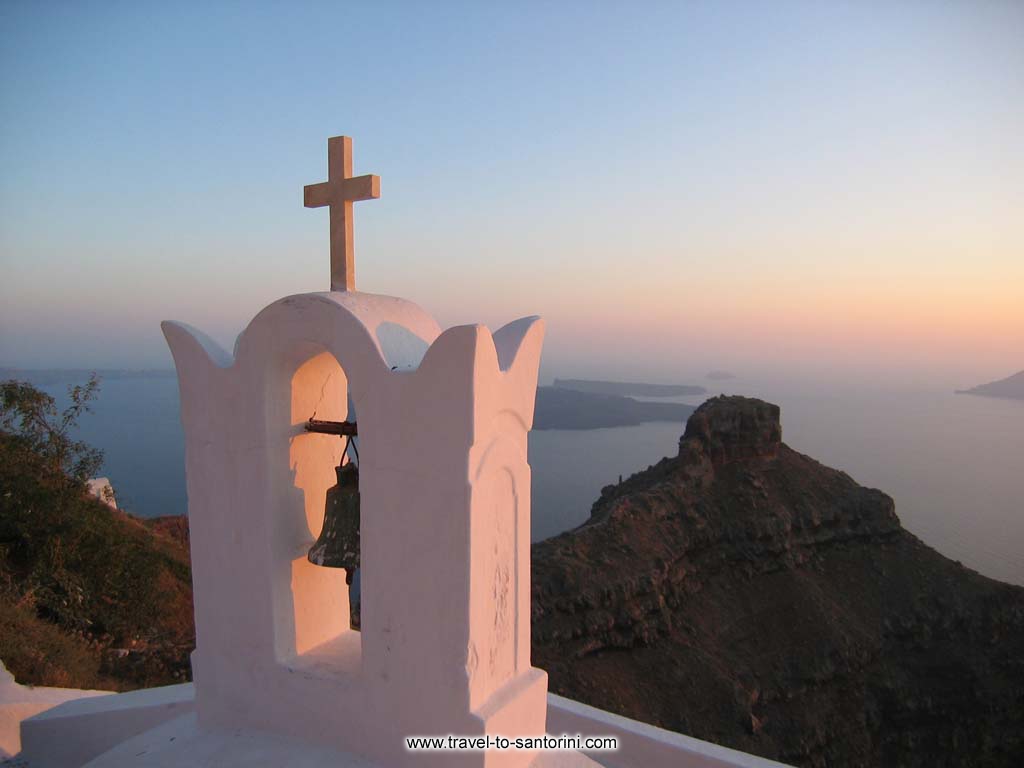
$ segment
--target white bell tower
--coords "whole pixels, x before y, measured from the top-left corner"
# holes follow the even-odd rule
[[[544,330],[540,318],[520,319],[493,333],[479,324],[442,330],[420,307],[402,299],[355,292],[352,269],[351,200],[379,196],[377,177],[351,178],[351,141],[332,139],[331,182],[306,188],[306,204],[332,207],[332,290],[282,298],[255,316],[229,355],[196,331],[170,321],[163,326],[178,372],[185,437],[197,637],[193,663],[199,727],[251,728],[350,752],[387,766],[526,766],[537,756],[533,752],[408,753],[404,736],[441,734],[525,736],[545,733],[548,677],[530,663],[530,471],[527,454]],[[331,486],[343,443],[335,437],[304,432],[306,419],[345,420],[350,399],[359,417],[361,514],[361,632],[349,628],[345,571],[314,566],[305,557],[322,524],[326,489]]]

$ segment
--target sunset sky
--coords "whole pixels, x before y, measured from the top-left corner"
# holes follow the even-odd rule
[[[175,318],[204,329],[227,346],[257,311],[279,296],[328,287],[328,212],[302,207],[302,186],[326,179],[326,138],[340,133],[354,137],[355,172],[382,175],[382,199],[356,205],[357,281],[361,290],[411,297],[445,325],[484,321],[493,328],[522,315],[541,314],[549,321],[543,373],[672,381],[701,377],[711,368],[974,384],[1024,369],[1024,2],[846,3],[252,3],[4,2],[0,13],[0,365],[27,367],[171,367],[158,321]]]

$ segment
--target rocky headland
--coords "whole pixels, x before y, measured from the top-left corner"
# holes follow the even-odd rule
[[[694,410],[694,406],[678,403],[641,401],[627,396],[569,389],[559,386],[537,388],[534,423],[534,430],[560,429],[575,430],[630,426],[657,421],[675,421],[681,424]]]
[[[549,671],[553,692],[666,728],[792,764],[814,766],[1007,766],[1024,764],[1024,589],[988,579],[938,554],[900,526],[891,498],[782,444],[779,407],[747,398],[719,397],[705,402],[689,419],[677,454],[602,492],[586,525],[533,546],[533,661]]]

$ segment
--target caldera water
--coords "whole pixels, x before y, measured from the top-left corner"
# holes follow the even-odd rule
[[[905,527],[935,549],[988,576],[1024,585],[1024,402],[955,394],[950,390],[816,386],[802,382],[759,382],[739,379],[712,384],[719,392],[756,396],[780,405],[784,441],[794,449],[849,474],[860,484],[881,489],[896,499],[896,511]],[[145,517],[186,513],[183,441],[176,378],[106,378],[92,412],[82,417],[79,436],[105,452],[104,473],[111,478],[121,507]],[[529,437],[529,457],[532,470],[532,536],[537,541],[584,523],[602,487],[675,453],[684,423],[650,423],[631,427],[573,431],[559,430],[533,431]],[[64,404],[67,382],[42,386]],[[677,399],[697,406],[704,396]]]

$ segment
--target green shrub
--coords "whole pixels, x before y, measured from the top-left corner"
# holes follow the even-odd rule
[[[32,603],[40,616],[72,630],[123,637],[146,631],[159,609],[154,600],[140,599],[153,593],[161,561],[153,555],[150,534],[139,525],[126,525],[127,517],[114,512],[87,492],[85,481],[98,470],[103,454],[70,437],[77,420],[97,391],[98,383],[94,376],[87,385],[70,388],[71,406],[58,415],[52,397],[29,384],[10,380],[0,385],[0,576],[3,588],[21,604]]]

